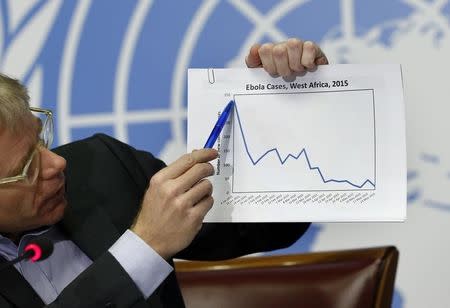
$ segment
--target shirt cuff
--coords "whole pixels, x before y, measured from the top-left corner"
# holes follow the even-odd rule
[[[148,298],[170,273],[174,269],[168,263],[145,242],[138,236],[129,229],[110,247],[109,251],[121,265],[135,283],[146,299]]]

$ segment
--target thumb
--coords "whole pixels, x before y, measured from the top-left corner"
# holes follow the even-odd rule
[[[262,67],[262,63],[258,51],[260,47],[260,44],[254,44],[250,49],[249,53],[246,58],[246,64],[248,68],[251,68]]]

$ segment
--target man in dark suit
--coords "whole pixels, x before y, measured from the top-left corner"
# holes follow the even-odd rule
[[[23,247],[31,238],[44,234],[55,243],[54,253],[49,259],[38,263],[23,262],[2,270],[0,284],[0,307],[136,307],[182,307],[183,303],[173,270],[172,258],[212,260],[230,258],[258,251],[264,251],[288,246],[306,231],[308,224],[203,224],[204,217],[213,204],[211,183],[204,178],[213,174],[213,168],[209,162],[217,157],[217,151],[210,149],[203,149],[187,154],[168,166],[148,153],[137,150],[106,135],[98,135],[57,148],[52,152],[48,150],[52,140],[52,117],[50,111],[28,107],[28,96],[25,88],[13,79],[0,74],[0,185],[0,262],[13,259],[23,251]],[[316,44],[292,39],[286,42],[253,46],[246,60],[248,67],[264,67],[270,74],[287,76],[328,62]]]

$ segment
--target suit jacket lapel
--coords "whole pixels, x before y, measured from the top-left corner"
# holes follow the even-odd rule
[[[23,277],[15,268],[14,266],[10,266],[2,270],[1,274],[0,285],[0,294],[15,305],[20,308],[38,307],[42,307],[45,305],[40,298],[25,279]],[[1,264],[7,261],[4,258],[0,257],[0,264]]]
[[[92,206],[88,203],[84,203],[83,206],[78,206],[76,210],[70,208],[70,202],[68,208],[62,223],[59,224],[62,230],[91,260],[95,260],[99,257],[119,238],[121,234],[113,224],[109,217],[101,207],[96,206]],[[40,307],[45,305],[34,290],[18,271],[12,266],[1,271],[0,288],[0,294],[19,308]],[[0,257],[0,264],[6,262],[5,258]],[[74,213],[82,210],[85,214]]]
[[[60,224],[61,228],[67,235],[91,260],[95,260],[103,254],[120,236],[120,234],[109,218],[100,207],[89,207],[89,213],[82,215],[76,215],[69,209],[64,219]],[[45,306],[40,298],[29,284],[15,268],[13,265],[2,270],[0,282],[0,294],[19,308],[40,307]],[[0,264],[6,262],[5,258],[0,257]],[[75,219],[78,217],[82,219]]]

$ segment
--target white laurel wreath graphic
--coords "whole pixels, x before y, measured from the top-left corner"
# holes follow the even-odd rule
[[[0,71],[22,81],[26,76],[30,76],[27,83],[31,98],[31,104],[35,106],[40,106],[42,99],[42,90],[44,74],[42,66],[35,65],[44,45],[62,4],[62,0],[49,0],[41,4],[37,1],[23,1],[5,0],[3,7],[8,9],[0,11]],[[29,13],[37,8],[37,12],[28,18]],[[7,42],[6,39],[11,35],[11,40]]]

